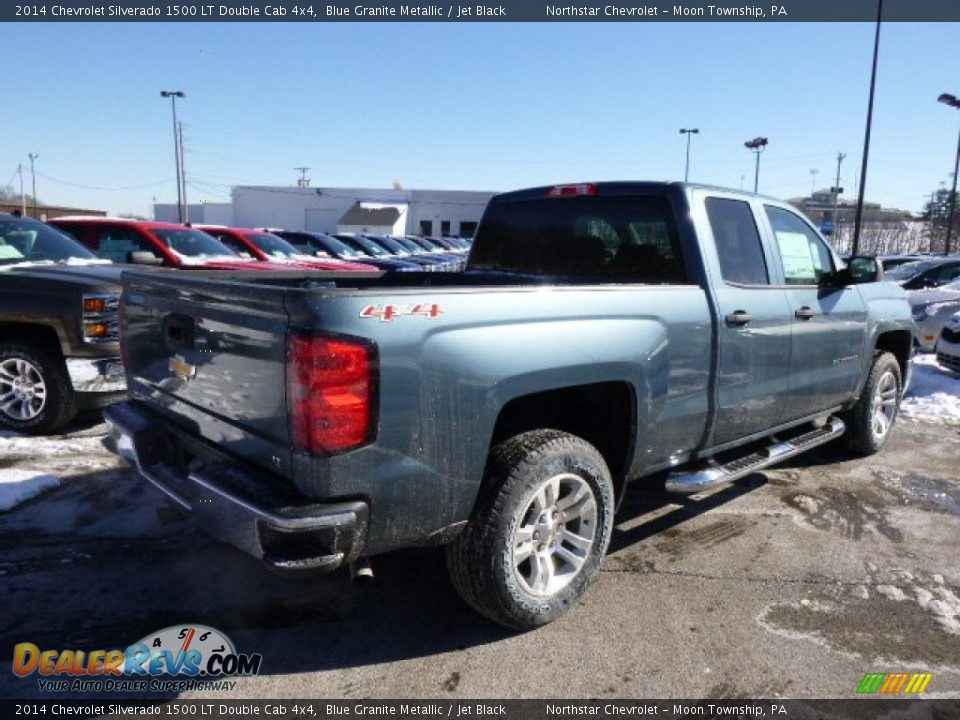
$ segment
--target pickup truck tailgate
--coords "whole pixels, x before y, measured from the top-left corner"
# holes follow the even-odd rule
[[[209,282],[200,278],[184,278],[182,273],[161,272],[146,274],[125,274],[123,348],[131,398],[150,407],[183,429],[221,446],[225,451],[277,473],[286,474],[290,465],[286,403],[286,335],[288,320],[284,305],[284,288],[260,284],[253,293],[249,285],[241,282]]]

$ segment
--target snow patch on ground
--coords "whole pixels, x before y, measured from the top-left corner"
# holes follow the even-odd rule
[[[0,512],[8,511],[47,490],[59,486],[60,481],[52,475],[20,470],[2,469],[0,473]]]
[[[911,386],[902,403],[899,414],[901,418],[922,422],[956,424],[960,424],[960,375],[947,370],[937,364],[935,356],[931,354],[918,354],[915,359]]]

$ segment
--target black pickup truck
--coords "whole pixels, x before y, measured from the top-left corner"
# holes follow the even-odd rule
[[[841,263],[807,219],[775,199],[708,187],[659,183],[588,183],[523,190],[494,197],[484,215],[464,273],[303,276],[125,274],[124,353],[131,398],[105,413],[118,449],[175,502],[196,514],[205,528],[280,569],[327,570],[397,548],[426,543],[446,544],[452,581],[469,605],[504,625],[524,629],[551,621],[575,603],[596,573],[611,537],[614,510],[628,482],[666,478],[667,490],[689,493],[726,483],[840,436],[854,453],[877,453],[888,439],[911,370],[913,322],[903,289],[876,281],[883,273],[874,257]]]
[[[76,242],[46,224],[0,212],[0,426],[26,433],[47,433],[63,427],[83,408],[100,407],[124,398],[126,383],[120,360],[118,336],[118,306],[121,269],[98,257]]]

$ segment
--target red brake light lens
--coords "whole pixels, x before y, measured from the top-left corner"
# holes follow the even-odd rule
[[[582,183],[578,184],[559,185],[549,188],[544,195],[549,198],[554,198],[580,196],[592,196],[597,194],[597,187],[596,183]]]
[[[292,335],[289,340],[288,361],[288,396],[291,438],[295,449],[317,454],[331,454],[343,452],[367,444],[372,440],[374,425],[374,351],[369,345],[346,340],[307,335]]]

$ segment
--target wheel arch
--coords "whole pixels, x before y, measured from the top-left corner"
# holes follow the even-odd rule
[[[911,331],[904,329],[892,329],[881,332],[877,337],[874,346],[874,352],[889,352],[894,355],[900,368],[902,382],[906,382],[912,350],[913,337]]]
[[[0,345],[12,342],[32,342],[38,344],[44,349],[54,353],[58,358],[63,358],[64,339],[58,329],[52,326],[34,322],[2,321],[0,325]]]
[[[546,390],[513,398],[502,407],[496,419],[487,454],[498,444],[511,437],[530,430],[545,429],[559,430],[581,438],[594,446],[604,459],[610,471],[617,500],[621,497],[635,451],[637,420],[637,396],[635,387],[627,381],[607,381]]]

